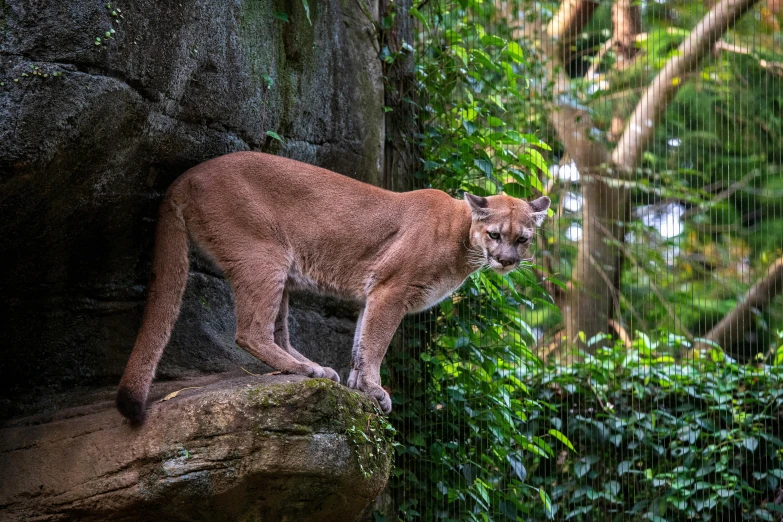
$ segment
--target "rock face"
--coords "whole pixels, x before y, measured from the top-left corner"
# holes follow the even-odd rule
[[[91,406],[64,410],[51,417],[41,416],[15,420],[0,431],[0,520],[62,520],[103,521],[116,520],[350,522],[355,519],[384,486],[389,472],[391,450],[384,422],[370,398],[327,380],[287,376],[250,376],[244,375],[155,385],[153,393],[157,401],[174,390],[185,388],[174,399],[155,403],[144,426],[132,429],[103,397],[109,398],[113,390],[100,394]]]
[[[383,85],[371,21],[378,2],[331,0],[308,2],[310,22],[300,0],[183,0],[176,2],[112,0],[35,1],[5,0],[0,5],[0,238],[0,314],[4,322],[0,364],[1,398],[9,399],[87,384],[117,382],[133,343],[143,308],[158,204],[169,183],[188,168],[209,158],[238,150],[259,149],[318,165],[377,184],[383,149]],[[239,367],[259,371],[256,361],[234,346],[233,298],[218,272],[202,259],[193,264],[181,318],[157,375],[166,379]],[[355,311],[319,300],[294,302],[291,333],[300,350],[333,368],[347,370]],[[0,400],[0,418],[20,413],[15,401]],[[282,136],[282,144],[266,131]]]

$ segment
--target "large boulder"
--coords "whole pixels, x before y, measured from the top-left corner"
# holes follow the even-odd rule
[[[9,422],[0,432],[0,520],[78,521],[151,520],[182,521],[244,521],[349,522],[355,520],[387,482],[391,458],[390,433],[373,400],[328,380],[288,376],[254,376],[212,377],[154,385],[152,409],[144,426],[132,428],[111,405],[112,390],[96,392],[87,406],[69,408]]]
[[[181,0],[176,2],[111,0],[36,1],[4,0],[0,12],[0,238],[0,315],[4,321],[0,363],[0,418],[20,414],[21,399],[78,385],[117,382],[132,346],[144,304],[158,204],[170,182],[187,169],[209,158],[238,150],[259,149],[315,164],[376,184],[383,155],[383,84],[372,21],[378,2],[333,0],[309,1],[309,18],[300,0]],[[159,369],[159,378],[174,378],[243,367],[261,372],[259,364],[235,346],[232,295],[218,272],[206,261],[197,258],[192,268],[181,318]],[[347,375],[355,311],[320,299],[296,303],[292,312],[292,339],[302,351]]]

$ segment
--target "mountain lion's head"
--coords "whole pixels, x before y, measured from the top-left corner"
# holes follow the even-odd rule
[[[527,253],[536,231],[546,217],[551,200],[544,196],[530,202],[504,195],[482,197],[465,193],[465,199],[471,211],[472,221],[470,234],[471,246],[471,259],[475,264],[486,265],[499,274],[506,274],[517,268]]]

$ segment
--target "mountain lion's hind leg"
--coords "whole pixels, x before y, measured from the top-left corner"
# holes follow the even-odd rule
[[[274,339],[276,344],[282,348],[298,361],[315,365],[318,365],[294,349],[290,342],[288,325],[289,295],[288,291],[284,289],[275,323]],[[325,366],[321,366],[325,373],[325,377],[340,383],[339,375],[331,368]]]
[[[236,343],[247,352],[276,370],[318,378],[325,377],[326,373],[323,368],[309,361],[299,361],[275,343],[275,323],[283,294],[286,275],[282,269],[276,272],[269,268],[271,261],[267,258],[266,262],[253,263],[245,261],[236,269],[226,271],[233,286],[235,296],[237,324]]]

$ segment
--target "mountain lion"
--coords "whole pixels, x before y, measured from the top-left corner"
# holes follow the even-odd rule
[[[290,346],[288,328],[288,294],[291,289],[306,289],[353,300],[362,304],[353,344],[353,363],[347,385],[373,396],[387,414],[391,409],[391,399],[380,383],[379,367],[392,337],[405,314],[430,308],[459,287],[469,274],[486,265],[503,275],[517,268],[527,251],[537,226],[544,220],[551,200],[544,196],[529,203],[504,195],[481,197],[465,193],[465,200],[454,199],[444,192],[428,189],[397,194],[320,168],[281,157],[252,152],[237,152],[210,160],[190,169],[173,183],[161,204],[152,271],[142,324],[118,390],[117,408],[134,423],[143,422],[150,384],[177,318],[188,275],[189,239],[208,255],[225,274],[235,295],[237,327],[236,344],[263,362],[284,372],[340,381],[335,370],[314,363]]]

